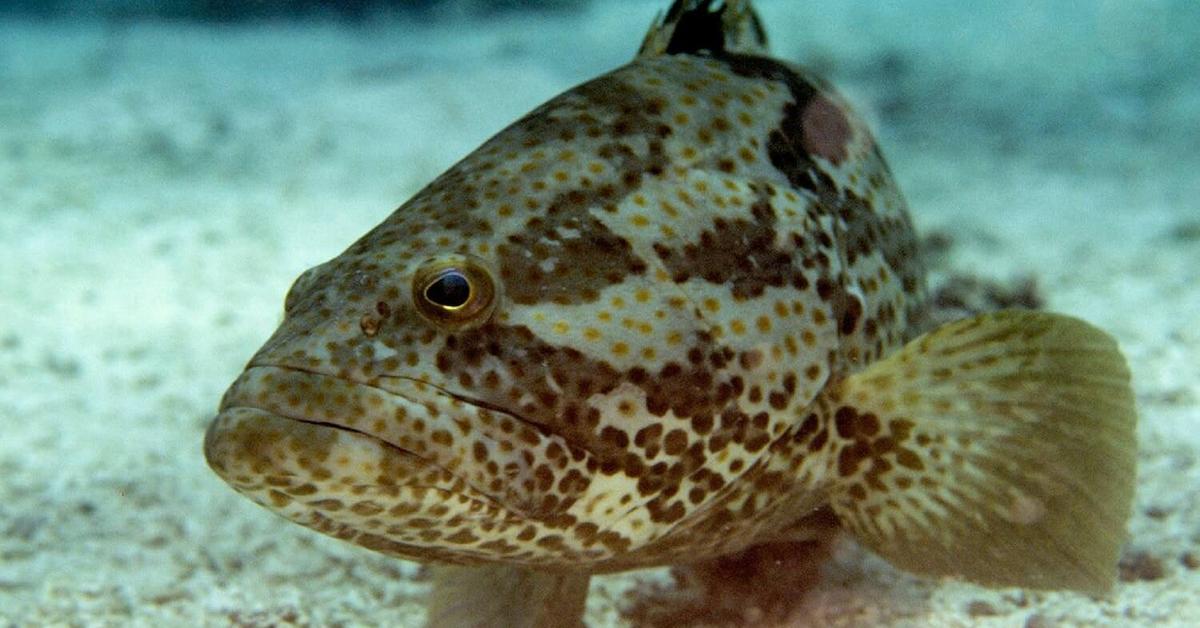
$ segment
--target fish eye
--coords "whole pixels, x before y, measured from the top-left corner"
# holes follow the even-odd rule
[[[428,321],[445,329],[456,330],[477,326],[489,319],[496,303],[496,291],[492,275],[482,261],[472,256],[456,255],[425,261],[413,275],[412,293],[416,310]]]
[[[447,309],[456,309],[465,305],[470,299],[472,288],[470,282],[464,274],[459,269],[449,269],[436,278],[424,290],[424,296],[426,300],[434,304]]]

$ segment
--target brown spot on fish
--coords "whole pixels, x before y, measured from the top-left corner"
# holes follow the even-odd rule
[[[781,244],[777,226],[778,219],[769,199],[769,187],[759,190],[759,198],[751,207],[747,218],[728,219],[721,217],[714,218],[710,227],[702,231],[697,240],[676,248],[664,243],[655,243],[654,250],[676,283],[683,283],[694,276],[710,283],[728,286],[735,300],[761,297],[767,287],[807,286],[810,280],[795,259],[805,251],[785,249]]]
[[[802,145],[810,154],[827,159],[835,165],[840,165],[848,156],[847,146],[852,138],[852,130],[840,105],[832,101],[828,97],[818,94],[810,100],[801,113],[801,125],[803,132]]]

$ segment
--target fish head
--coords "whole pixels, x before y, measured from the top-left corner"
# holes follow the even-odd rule
[[[795,97],[783,82],[740,75],[716,60],[682,56],[645,58],[569,91],[526,115],[441,176],[338,257],[302,274],[286,297],[284,322],[229,390],[206,438],[206,457],[220,476],[259,503],[301,524],[385,553],[425,561],[617,568],[670,562],[744,547],[770,526],[797,482],[808,482],[787,439],[805,424],[806,409],[831,374],[841,318],[827,292],[838,262],[828,222],[771,162],[772,136]]]

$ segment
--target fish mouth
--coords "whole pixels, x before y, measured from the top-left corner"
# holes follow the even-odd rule
[[[430,464],[415,451],[416,446],[389,433],[383,412],[389,409],[392,414],[415,405],[415,401],[337,377],[290,367],[253,365],[246,369],[228,389],[206,433],[204,451],[210,466],[227,481],[243,491],[263,489],[263,484],[284,484],[284,478],[324,480],[339,474],[344,482],[354,477],[358,484],[372,482],[386,474],[415,481]]]
[[[254,413],[306,424],[318,430],[333,430],[357,436],[350,437],[376,440],[402,454],[419,457],[412,444],[388,432],[387,425],[398,416],[407,416],[409,409],[419,406],[419,401],[410,396],[367,383],[297,367],[254,364],[246,369],[230,387],[220,402],[217,420],[227,413]]]
[[[497,483],[493,469],[504,469],[505,480],[515,481],[533,475],[531,463],[519,450],[500,440],[513,435],[501,433],[502,424],[516,425],[512,432],[527,434],[527,442],[557,438],[507,410],[463,396],[415,378],[388,375],[365,382],[291,366],[252,364],[231,384],[205,437],[205,453],[211,468],[241,491],[259,490],[271,482],[296,484],[309,477],[319,486],[339,485],[425,487],[484,502],[513,514],[529,513],[529,496],[514,492],[509,481]],[[486,449],[486,460],[478,454]]]
[[[562,439],[513,414],[419,380],[397,376],[361,381],[284,366],[251,364],[227,391],[205,437],[205,456],[214,471],[237,490],[264,507],[314,530],[401,558],[468,565],[512,561],[532,530],[557,537],[560,529],[548,527],[547,518],[562,514],[585,497],[594,460]],[[598,545],[530,550],[519,559],[530,564],[562,565],[603,559],[616,549]],[[547,473],[551,459],[564,482]]]
[[[209,465],[225,482],[257,503],[289,519],[323,533],[404,559],[474,565],[494,559],[487,549],[453,545],[434,533],[448,529],[520,529],[529,521],[506,492],[491,490],[478,480],[478,464],[463,453],[472,451],[472,442],[463,435],[472,417],[482,411],[417,380],[389,381],[383,387],[290,367],[252,365],[231,385],[205,435],[204,452]]]

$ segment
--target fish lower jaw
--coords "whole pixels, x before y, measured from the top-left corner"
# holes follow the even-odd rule
[[[382,415],[384,410],[412,405],[406,400],[390,398],[385,405],[382,392],[341,378],[286,367],[250,366],[229,388],[205,437],[205,455],[212,469],[241,492],[260,494],[266,492],[276,495],[267,506],[276,510],[291,497],[307,503],[335,507],[342,494],[386,493],[416,487],[449,491],[457,490],[462,483],[453,474],[436,466],[402,438],[398,438]]]
[[[419,456],[374,437],[343,426],[295,418],[248,406],[227,406],[215,418],[207,431],[204,450],[208,463],[222,478],[242,491],[277,490],[297,496],[315,495],[339,488],[376,484],[401,486],[420,476],[427,466]]]

